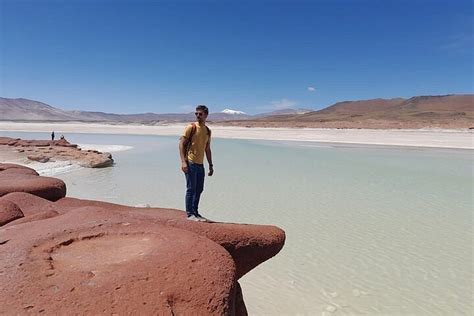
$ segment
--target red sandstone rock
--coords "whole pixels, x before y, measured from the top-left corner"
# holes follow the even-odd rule
[[[13,203],[23,211],[25,217],[12,221],[0,229],[0,285],[0,297],[10,299],[1,301],[2,311],[8,314],[38,313],[55,314],[118,314],[247,315],[238,279],[259,264],[277,254],[283,246],[285,239],[284,231],[272,226],[213,223],[197,223],[186,220],[184,212],[176,210],[153,208],[138,208],[104,202],[67,198],[53,202],[29,193],[13,192],[0,197],[0,203]],[[0,192],[6,189],[1,180],[8,176],[13,182],[23,181],[24,177],[42,180],[39,176],[17,172],[24,169],[0,163]],[[12,174],[1,175],[7,170]]]
[[[20,174],[33,175],[38,176],[38,174],[34,169],[24,168],[11,168],[0,171],[0,172],[5,175],[6,174]]]
[[[26,218],[37,215],[39,213],[43,213],[49,211],[55,211],[58,215],[56,204],[48,200],[38,196],[29,193],[21,192],[13,192],[0,197],[0,201],[9,201],[17,205],[22,211]]]
[[[53,143],[55,146],[59,146],[72,148],[76,148],[79,146],[76,144],[72,144],[68,142],[68,141],[64,139],[60,139],[60,140],[53,141]]]
[[[44,140],[21,140],[21,139],[14,142],[9,143],[10,146],[23,147],[46,147],[51,145],[52,144],[50,141]]]
[[[82,210],[42,221],[22,224],[0,232],[0,242],[8,241],[2,245],[2,252],[9,256],[0,256],[0,264],[4,272],[0,276],[0,284],[9,284],[0,288],[0,297],[9,298],[2,303],[2,310],[8,314],[34,313],[43,312],[47,314],[168,314],[231,315],[234,310],[236,287],[235,268],[231,257],[223,248],[206,238],[190,232],[154,224],[141,223],[128,225],[124,216],[93,208],[83,208]]]
[[[12,202],[5,200],[0,200],[0,226],[2,226],[10,222],[20,218],[24,216],[21,210],[17,205]]]
[[[41,155],[30,155],[26,157],[30,160],[37,161],[43,163],[47,162],[51,159],[49,157]]]
[[[114,162],[111,153],[102,153],[98,151],[82,151],[77,144],[72,144],[64,139],[54,141],[44,140],[28,140],[16,139],[5,137],[0,137],[0,149],[8,150],[9,147],[14,147],[17,152],[25,154],[28,159],[41,162],[46,162],[50,160],[65,160],[78,162],[81,166],[93,168],[99,168],[112,166]]]
[[[14,168],[6,164],[0,164],[0,196],[2,196],[12,192],[27,192],[44,198],[53,201],[60,199],[66,195],[66,187],[64,182],[60,179],[44,177],[40,177],[31,173],[31,172],[22,170],[26,168]],[[15,172],[15,169],[21,170],[22,171]],[[5,172],[7,169],[10,171]]]
[[[199,223],[186,220],[184,212],[170,209],[152,208],[137,208],[119,205],[105,202],[75,199],[73,198],[64,198],[55,203],[56,207],[59,209],[71,211],[80,207],[89,206],[99,207],[114,212],[121,212],[128,215],[130,219],[138,220],[148,222],[153,222],[191,231],[207,237],[223,246],[232,256],[236,264],[238,279],[261,263],[276,255],[284,245],[285,237],[284,231],[274,226],[233,224],[225,223]]]
[[[4,171],[10,169],[14,169],[16,170],[20,169],[24,169],[34,171],[36,175],[38,175],[34,169],[24,166],[15,164],[7,163],[0,163],[0,171]]]
[[[0,137],[0,145],[9,145],[7,144],[13,143],[21,139],[18,138],[14,139],[15,138],[5,137]]]
[[[57,216],[61,214],[57,211],[53,209],[47,209],[35,213],[31,215],[22,217],[23,218],[17,219],[5,225],[4,226],[4,227],[8,227],[25,223],[43,220]]]

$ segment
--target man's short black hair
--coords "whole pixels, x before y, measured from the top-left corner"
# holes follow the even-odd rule
[[[209,110],[208,110],[207,106],[203,105],[198,105],[196,108],[196,110],[200,110],[204,112],[207,116],[209,114]]]

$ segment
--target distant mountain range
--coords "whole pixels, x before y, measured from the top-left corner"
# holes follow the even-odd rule
[[[284,109],[256,115],[249,115],[241,111],[228,109],[221,112],[211,112],[208,120],[219,124],[251,127],[255,126],[270,127],[319,127],[342,128],[416,128],[429,127],[452,128],[467,128],[474,127],[474,94],[465,95],[418,96],[407,99],[402,98],[386,99],[376,99],[340,102],[318,111],[307,109]],[[77,121],[90,122],[162,124],[177,122],[187,122],[195,120],[193,112],[182,114],[177,113],[161,114],[152,113],[132,114],[119,114],[83,111],[65,111],[37,101],[25,99],[18,99],[0,98],[0,120],[29,121]]]
[[[296,115],[298,116],[302,114],[308,113],[313,111],[315,110],[309,109],[298,109],[286,108],[288,109],[284,109],[276,110],[271,112],[259,114],[255,115],[254,117],[258,118],[259,117],[267,117],[271,116],[288,115]]]
[[[99,112],[83,111],[68,111],[59,109],[38,101],[20,98],[16,99],[6,98],[0,98],[0,120],[29,121],[71,121],[100,122],[151,123],[184,122],[195,120],[194,112],[181,114],[177,113],[160,114],[152,113],[130,114],[119,114]],[[260,114],[256,116],[249,115],[242,111],[226,109],[221,112],[211,112],[208,120],[218,122],[232,120],[244,120],[251,119],[255,117],[265,117],[284,113],[289,114],[303,113],[311,110],[305,110],[289,109]]]
[[[291,114],[268,116],[245,121],[233,122],[226,122],[227,125],[275,127],[281,126],[290,127],[315,127],[338,128],[422,128],[426,127],[437,128],[469,128],[474,127],[474,94],[460,95],[424,96],[418,96],[407,99],[402,98],[386,99],[376,99],[340,102],[318,111],[313,111],[297,115]]]

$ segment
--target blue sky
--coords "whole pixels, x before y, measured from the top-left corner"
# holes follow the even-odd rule
[[[473,93],[473,14],[471,1],[354,1],[117,1],[108,0],[54,1],[21,1],[0,0],[0,96],[35,99],[60,108],[123,113],[153,112],[158,113],[192,111],[196,104],[207,104],[213,112],[231,108],[254,114],[285,107],[320,109],[339,101],[376,98],[407,97],[432,94]]]

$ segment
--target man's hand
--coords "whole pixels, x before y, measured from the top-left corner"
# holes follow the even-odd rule
[[[208,176],[212,176],[214,172],[213,167],[214,166],[209,166],[209,169]]]
[[[182,170],[185,174],[188,173],[188,164],[186,162],[182,162],[181,167]]]

